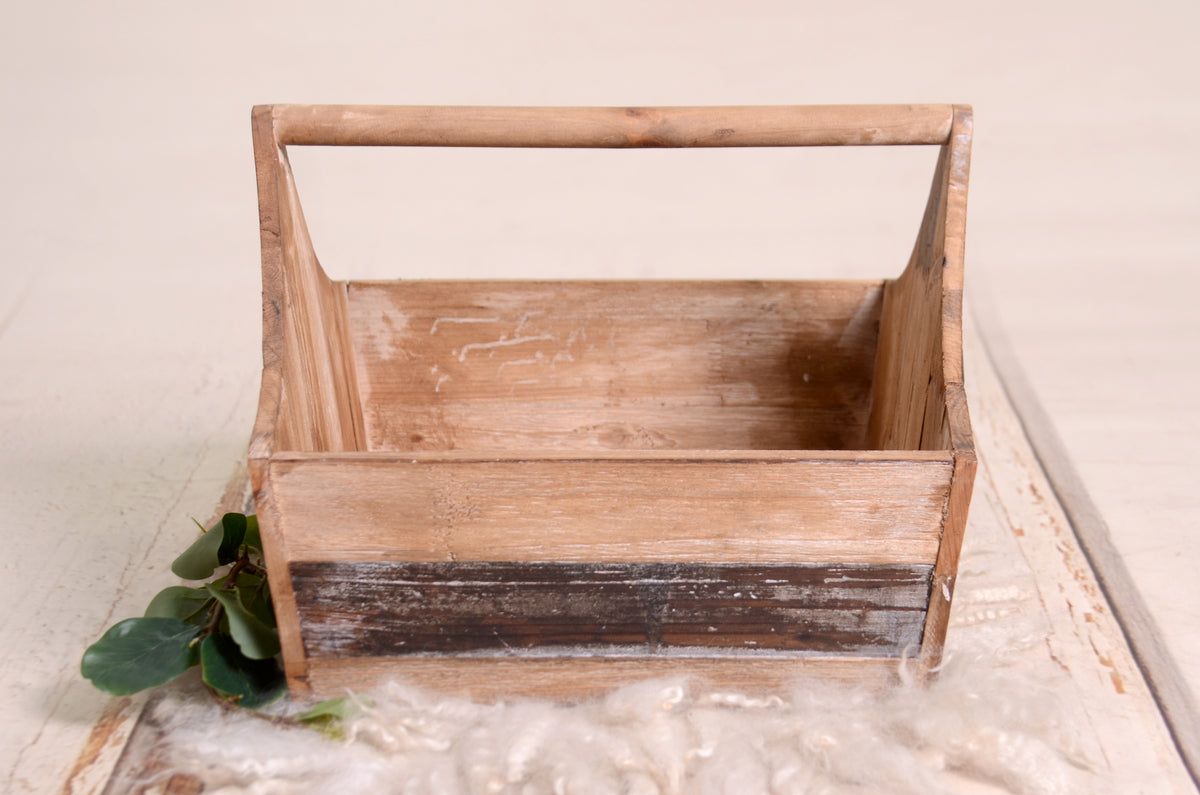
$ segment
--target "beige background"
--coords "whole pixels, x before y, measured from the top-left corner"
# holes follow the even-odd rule
[[[76,675],[81,650],[115,619],[138,613],[152,592],[172,581],[165,565],[193,533],[188,517],[205,518],[244,451],[257,397],[259,327],[257,226],[249,127],[252,104],[281,101],[464,104],[710,104],[956,101],[975,105],[976,127],[968,232],[968,300],[994,313],[1085,479],[1172,653],[1200,692],[1200,550],[1192,540],[1200,526],[1195,452],[1200,445],[1200,317],[1193,307],[1200,280],[1200,59],[1194,46],[1200,11],[1195,2],[950,4],[658,3],[343,3],[336,12],[306,3],[80,4],[8,4],[0,32],[0,225],[0,509],[3,537],[0,625],[0,791],[54,791],[106,700]],[[335,275],[766,277],[893,275],[903,266],[932,166],[932,153],[914,150],[722,153],[304,152],[295,161],[318,252]]]

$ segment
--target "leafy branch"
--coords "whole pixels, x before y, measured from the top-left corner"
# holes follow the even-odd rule
[[[202,534],[172,563],[171,571],[181,578],[189,581],[211,580],[199,587],[169,586],[153,597],[142,617],[119,621],[85,651],[81,663],[81,674],[106,693],[120,697],[165,684],[199,664],[204,685],[228,708],[244,707],[255,711],[283,697],[287,685],[279,660],[280,646],[276,620],[271,600],[257,517],[229,512],[208,530],[199,525]],[[278,725],[310,727],[339,740],[344,736],[343,724],[371,702],[358,696],[344,696],[317,703],[301,715],[289,716],[254,713]]]
[[[207,530],[172,563],[171,570],[186,581],[212,580],[198,587],[170,586],[154,596],[142,617],[120,621],[84,652],[80,672],[102,691],[117,696],[127,695],[170,682],[193,666],[200,665],[203,682],[214,693],[243,707],[258,709],[280,698],[286,691],[286,682],[277,657],[281,648],[269,590],[257,517],[229,512]]]

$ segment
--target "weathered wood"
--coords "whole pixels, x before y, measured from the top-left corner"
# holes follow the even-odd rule
[[[315,257],[286,154],[280,151],[281,204],[281,242],[285,266],[281,293],[286,368],[283,410],[280,418],[288,436],[281,441],[291,449],[351,451],[362,448],[361,402],[357,393],[345,319],[345,286],[331,282]]]
[[[528,561],[594,562],[706,561],[933,564],[953,470],[949,454],[845,453],[827,456],[745,452],[733,458],[708,455],[675,459],[636,453],[591,456],[446,458],[435,453],[277,456],[270,465],[269,479],[279,534],[287,539],[289,560]]]
[[[306,653],[311,656],[389,656],[436,652],[548,650],[575,656],[606,652],[665,653],[674,648],[783,650],[863,656],[896,656],[920,643],[933,566],[700,563],[626,563],[582,564],[513,562],[393,563],[395,562],[294,562],[290,567]]]
[[[930,671],[940,664],[953,596],[958,577],[958,566],[977,466],[974,455],[956,455],[955,466],[932,582],[922,646],[922,665]]]
[[[942,275],[942,366],[946,395],[946,422],[948,426],[950,446],[959,453],[974,456],[974,442],[966,399],[963,357],[963,291],[964,285],[967,196],[969,180],[971,144],[973,133],[973,113],[969,106],[957,105],[954,109],[954,116],[950,139],[945,230],[945,264]]]
[[[339,289],[327,278],[313,250],[285,151],[274,143],[268,114],[257,112],[254,118],[256,166],[258,170],[261,244],[263,255],[264,344],[264,382],[251,450],[251,458],[263,458],[265,449],[352,450],[361,447],[361,403],[356,392],[347,348],[344,289]]]
[[[1108,523],[1095,502],[1045,407],[1029,381],[1025,369],[1005,335],[995,305],[975,303],[976,317],[989,334],[976,354],[991,361],[996,379],[993,389],[1002,382],[1003,391],[1026,434],[1039,467],[1043,471],[1089,565],[1090,570],[1131,648],[1132,657],[1155,699],[1193,781],[1200,782],[1200,695],[1189,688],[1184,662],[1170,653],[1160,622],[1147,603],[1111,535]],[[1041,499],[1046,496],[1035,488],[1030,491]],[[991,367],[983,372],[993,376]]]
[[[918,632],[926,670],[939,655],[975,465],[959,353],[963,222],[970,133],[970,110],[958,106],[600,109],[277,106],[256,109],[254,118],[264,265],[264,381],[250,464],[269,567],[328,562],[434,563],[739,564],[933,566],[934,603]],[[327,278],[312,249],[286,154],[287,144],[485,146],[779,146],[903,143],[940,145],[943,151],[910,265],[896,282],[726,283],[334,283]],[[306,657],[292,580],[272,584],[289,680],[300,689],[323,648]],[[889,622],[886,611],[868,607],[861,620]],[[738,625],[731,612],[725,642],[737,645]]]
[[[531,697],[572,703],[584,698],[598,696],[639,681],[664,677],[681,677],[699,685],[750,694],[779,694],[802,678],[880,686],[899,680],[900,661],[890,657],[810,656],[770,653],[717,656],[567,657],[492,657],[441,655],[400,658],[313,658],[304,676],[290,681],[294,693],[321,697],[344,695],[347,689],[363,693],[383,682],[394,680],[440,692],[457,694],[492,701]]]
[[[946,628],[975,470],[975,455],[964,388],[962,358],[962,299],[966,203],[972,123],[971,110],[964,106],[955,106],[951,134],[940,151],[925,213],[909,262],[900,277],[885,288],[869,418],[866,439],[870,448],[906,450],[952,450],[955,461],[955,473],[940,546],[926,630],[923,663],[929,668],[937,665]]]
[[[283,145],[464,146],[575,147],[709,147],[940,144],[948,138],[953,110],[950,105],[773,106],[745,107],[575,108],[396,106],[278,105],[266,107],[273,116],[278,140]]]
[[[871,448],[904,450],[919,449],[946,449],[949,445],[948,434],[943,434],[945,403],[944,392],[942,323],[944,251],[944,225],[949,167],[949,147],[943,147],[940,153],[922,225],[908,264],[900,277],[887,284],[883,304],[867,443]]]
[[[450,449],[475,450],[625,448],[725,449],[858,449],[863,447],[883,286],[881,282],[432,282],[352,283],[349,287],[349,319],[370,450]]]
[[[345,294],[330,281],[319,264],[313,250],[285,151],[277,142],[270,111],[258,107],[252,117],[259,203],[263,283],[263,374],[257,416],[250,444],[249,471],[263,530],[264,553],[269,570],[285,570],[288,557],[285,538],[273,530],[276,525],[271,495],[266,482],[266,463],[275,450],[354,450],[363,447],[361,410],[344,319]],[[286,667],[293,673],[303,662],[297,619],[288,581],[271,584],[280,627]]]
[[[959,566],[959,560],[977,468],[977,460],[967,404],[962,354],[963,302],[966,208],[973,119],[970,107],[956,106],[950,140],[945,146],[944,233],[940,278],[941,300],[939,315],[940,363],[932,369],[931,382],[941,384],[941,403],[927,406],[925,425],[940,424],[937,434],[942,444],[953,449],[955,464],[935,569],[922,650],[922,664],[931,670],[940,663]],[[937,440],[923,433],[921,447],[936,446]]]
[[[1105,600],[1047,483],[978,341],[967,353],[982,464],[964,562],[947,649],[961,664],[985,647],[1002,653],[1000,660],[979,660],[980,670],[998,663],[1017,677],[1056,684],[1056,698],[1081,707],[1077,747],[1097,749],[1090,757],[1099,776],[1110,779],[1121,792],[1187,792],[1191,784]],[[399,658],[313,658],[303,678],[292,681],[295,693],[335,697],[350,689],[361,694],[388,680],[492,701],[531,697],[568,702],[605,693],[640,680],[666,676],[691,679],[690,693],[747,693],[784,698],[823,679],[871,686],[895,680],[902,663],[892,657],[856,658],[769,653],[722,656],[668,656],[564,658],[434,655]],[[106,792],[127,793],[159,771],[165,749],[183,755],[191,751],[180,736],[156,731],[163,710],[144,710],[134,736],[148,741],[131,742]],[[197,700],[183,708],[197,710],[195,719],[211,719],[212,702]],[[195,723],[173,711],[171,724],[183,730]],[[263,784],[254,777],[241,782],[247,786]],[[204,782],[215,789],[224,779]],[[76,782],[75,791],[91,791]]]
[[[921,229],[905,271],[885,288],[868,433],[868,446],[881,449],[952,449],[966,453],[973,449],[963,387],[961,347],[963,267],[966,201],[971,133],[970,109],[957,107],[953,136],[941,149]]]

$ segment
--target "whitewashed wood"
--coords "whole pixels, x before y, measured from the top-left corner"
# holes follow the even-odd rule
[[[148,695],[140,693],[137,697],[112,698],[93,725],[81,750],[65,776],[62,791],[66,793],[98,792],[104,789],[113,773],[117,768],[137,726],[139,718],[147,703]]]
[[[104,587],[117,589],[117,597],[90,607],[78,598],[64,599],[63,594],[87,593],[96,586],[80,576],[44,590],[51,604],[40,605],[34,592],[0,629],[38,639],[45,649],[28,660],[37,669],[34,678],[8,662],[3,667],[9,686],[21,689],[29,707],[14,697],[4,717],[14,726],[28,720],[22,713],[31,706],[37,719],[36,729],[18,746],[3,749],[13,754],[14,765],[1,772],[0,791],[13,792],[101,793],[118,764],[147,700],[147,693],[118,699],[104,695],[79,675],[79,660],[82,650],[119,619],[139,615],[157,590],[178,582],[168,570],[169,561],[195,537],[196,527],[186,520],[188,512],[209,523],[226,510],[243,510],[250,490],[245,465],[234,464],[245,439],[244,419],[253,415],[254,380],[249,370],[237,407],[217,406],[212,395],[205,395],[203,416],[214,423],[203,430],[206,446],[185,461],[187,469],[168,468],[162,479],[148,483],[143,472],[117,471],[134,483],[147,503],[134,512],[107,520],[96,517],[94,505],[85,505],[71,527],[85,527],[116,548],[91,562]],[[129,552],[119,540],[134,517],[149,516],[157,510],[157,519],[127,540],[140,545]],[[78,637],[67,649],[51,657],[56,632],[65,632],[72,622],[79,622]],[[93,546],[78,542],[78,554],[95,554]],[[73,570],[70,556],[59,557],[65,573]],[[119,568],[113,558],[117,554],[128,557]]]
[[[1030,438],[1031,446],[1069,521],[1092,570],[1130,644],[1132,654],[1162,712],[1180,753],[1195,779],[1200,769],[1200,708],[1181,665],[1169,652],[1163,632],[1113,542],[1109,528],[1068,455],[1053,423],[1035,394],[998,321],[985,309],[978,322],[988,330],[985,346],[1006,394]]]
[[[981,347],[967,334],[968,382],[975,411],[976,437],[982,464],[980,479],[963,550],[963,570],[948,631],[948,653],[1000,655],[994,664],[1010,665],[1015,673],[1048,680],[1067,669],[1057,691],[1079,714],[1080,746],[1119,792],[1194,792],[1174,750],[1161,718],[1061,512]],[[521,673],[530,669],[483,660],[446,664],[445,659],[415,664],[411,679],[425,686],[498,697],[505,688],[559,692],[567,684],[561,672],[542,665],[536,682]],[[381,668],[369,660],[350,663],[330,676],[325,663],[314,661],[312,681],[319,693],[340,694],[333,681],[352,681],[357,688],[367,688],[391,667]],[[854,682],[859,676],[878,683],[887,679],[888,668],[875,661],[814,660],[803,662],[806,673]],[[749,688],[742,662],[699,666],[707,682]],[[145,747],[123,760],[116,777],[127,782],[140,766],[153,763]],[[752,671],[758,683],[787,682],[793,670]],[[623,676],[613,684],[625,684],[639,673],[613,669],[593,672],[593,676]],[[491,666],[489,673],[471,669],[483,665]]]
[[[976,496],[961,564],[966,581],[972,568],[983,574],[980,590],[974,593],[960,580],[968,595],[957,597],[947,634],[953,654],[953,638],[994,625],[997,632],[984,634],[985,644],[970,653],[987,653],[989,643],[1018,668],[1061,670],[1067,675],[1060,694],[1078,707],[1095,750],[1096,763],[1106,772],[1114,792],[1183,793],[1196,791],[1152,694],[1135,661],[1125,637],[1034,452],[973,327],[967,326],[965,358],[981,464]],[[973,554],[972,544],[991,544],[986,556]],[[1003,577],[987,583],[987,568],[998,568]]]

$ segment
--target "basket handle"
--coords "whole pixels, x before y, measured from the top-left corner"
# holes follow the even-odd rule
[[[954,114],[954,105],[921,105],[664,107],[660,108],[581,107],[413,106],[279,105],[257,108],[256,112],[269,111],[278,145],[596,148],[816,146],[851,145],[942,145],[949,141]]]

